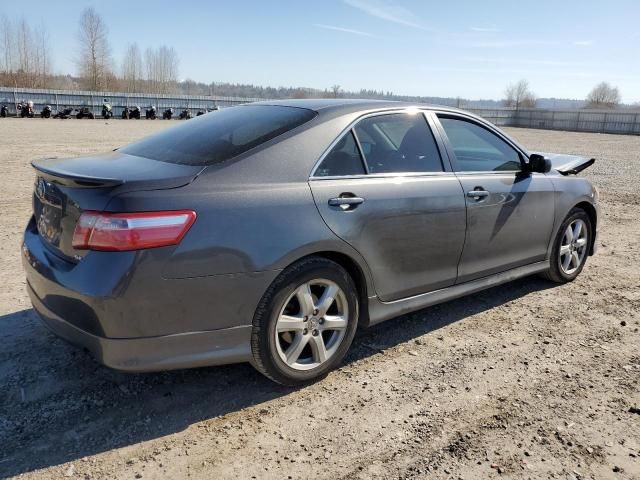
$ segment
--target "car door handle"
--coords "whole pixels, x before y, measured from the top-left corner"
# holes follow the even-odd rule
[[[360,197],[352,196],[342,196],[340,197],[332,198],[328,200],[329,206],[338,207],[345,209],[352,209],[363,203],[364,199]]]
[[[467,192],[467,197],[472,198],[476,200],[479,200],[488,197],[491,193],[485,190],[473,190]]]

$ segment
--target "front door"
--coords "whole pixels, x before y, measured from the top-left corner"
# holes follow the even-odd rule
[[[434,137],[422,112],[385,114],[364,118],[338,140],[316,169],[310,181],[312,192],[322,217],[334,233],[353,246],[365,259],[372,274],[376,292],[382,301],[390,301],[453,285],[457,275],[457,266],[464,242],[466,219],[464,197],[458,180],[448,165],[445,169]]]
[[[465,244],[458,271],[458,284],[546,259],[554,220],[554,191],[552,183],[543,173],[523,173],[524,154],[495,132],[472,119],[460,115],[437,115],[454,168],[464,191],[467,208],[467,228]]]

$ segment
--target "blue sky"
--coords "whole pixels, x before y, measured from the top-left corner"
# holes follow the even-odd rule
[[[492,0],[476,1],[360,0],[292,1],[236,0],[232,1],[120,0],[100,1],[0,0],[0,15],[28,18],[35,26],[47,21],[56,72],[72,71],[78,18],[83,7],[93,5],[103,16],[109,27],[114,59],[118,62],[128,43],[136,40],[142,49],[164,43],[177,49],[181,62],[181,76],[205,82],[218,81],[327,88],[336,83],[349,90],[364,88],[392,91],[399,94],[501,99],[505,86],[525,77],[538,97],[584,98],[593,86],[603,79],[619,87],[624,102],[640,102],[640,1],[504,1]]]

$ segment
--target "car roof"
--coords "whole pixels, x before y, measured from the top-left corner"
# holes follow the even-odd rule
[[[528,155],[527,150],[505,132],[481,117],[473,113],[453,107],[433,104],[383,100],[339,98],[309,98],[307,99],[294,99],[270,100],[251,103],[245,105],[269,105],[302,108],[317,111],[320,123],[343,115],[354,114],[366,114],[409,108],[461,114],[467,117],[473,118],[482,124],[490,126]]]
[[[462,113],[463,111],[455,108],[446,106],[422,103],[415,103],[398,101],[363,99],[339,98],[309,98],[307,99],[297,99],[269,100],[252,103],[250,105],[260,105],[283,106],[310,109],[322,114],[328,114],[337,115],[351,113],[360,111],[364,112],[369,111],[404,108],[414,107],[422,109],[437,110],[442,110]]]

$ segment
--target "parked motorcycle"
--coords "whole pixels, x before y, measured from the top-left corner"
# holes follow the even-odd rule
[[[171,120],[173,115],[173,108],[169,108],[163,111],[163,116],[162,118],[167,120]]]
[[[17,108],[20,113],[21,118],[26,118],[24,117],[32,118],[34,117],[33,102],[31,101],[22,101],[21,103],[17,105]]]
[[[0,108],[0,117],[5,118],[7,117],[9,113],[8,108],[6,105],[2,105]]]
[[[45,106],[41,112],[40,114],[41,118],[50,118],[52,113],[52,109],[50,105],[45,105]]]
[[[103,119],[109,119],[113,117],[113,114],[112,107],[105,98],[103,103],[102,110],[102,115]]]
[[[93,119],[95,118],[93,113],[89,107],[81,107],[76,115],[76,119],[81,119],[86,118]]]
[[[136,105],[136,106],[131,107],[129,110],[129,118],[132,119],[140,119],[141,117],[141,111],[140,107]]]
[[[187,120],[192,118],[190,110],[186,109],[180,113],[179,118],[182,120]]]
[[[150,120],[154,120],[157,118],[156,107],[152,105],[150,108],[145,111],[145,117],[147,120],[152,119]]]
[[[53,118],[66,119],[71,118],[71,117],[76,110],[75,108],[71,107],[67,107],[60,111],[59,111],[55,114]]]

